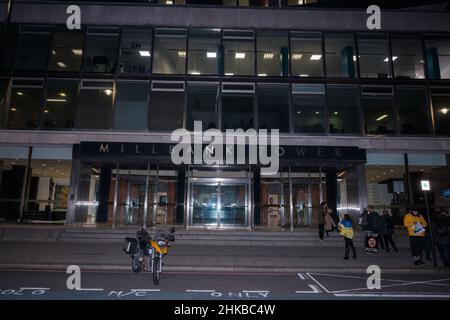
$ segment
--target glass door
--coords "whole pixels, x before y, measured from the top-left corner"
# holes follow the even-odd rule
[[[220,205],[219,226],[246,226],[247,224],[246,218],[247,206],[247,192],[245,184],[238,184],[234,185],[228,184],[220,184]]]
[[[145,204],[146,192],[146,175],[136,174],[132,174],[132,172],[128,172],[128,174],[120,174],[117,180],[118,181],[117,200],[117,214],[116,221],[118,225],[144,225]]]
[[[248,189],[246,183],[220,182],[195,182],[191,183],[189,212],[190,216],[190,226],[203,226],[216,228],[225,227],[244,227],[248,225],[247,221],[248,213]]]

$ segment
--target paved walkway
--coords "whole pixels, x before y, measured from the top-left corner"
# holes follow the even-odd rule
[[[357,248],[358,254],[358,259],[342,260],[344,248],[327,246],[326,241],[313,247],[294,247],[234,246],[182,245],[175,242],[165,260],[165,271],[208,271],[277,272],[301,272],[308,271],[322,272],[327,271],[342,272],[361,271],[374,264],[379,265],[383,269],[391,271],[420,270],[427,272],[450,270],[446,268],[434,268],[431,262],[417,268],[412,264],[409,249],[401,248],[399,253],[390,253],[382,252],[378,254],[366,255],[361,247]],[[122,250],[122,245],[117,243],[87,243],[65,242],[24,242],[0,241],[0,269],[37,269],[64,270],[68,265],[75,264],[87,270],[130,270],[130,259]]]

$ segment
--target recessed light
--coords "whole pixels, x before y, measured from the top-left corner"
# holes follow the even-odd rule
[[[398,56],[393,56],[393,61],[397,60],[398,58]],[[388,62],[389,60],[389,58],[387,58],[383,60],[385,61],[383,62]]]
[[[62,92],[58,94],[61,95],[59,96],[66,97],[66,93]]]
[[[245,53],[237,52],[236,51],[235,58],[238,59],[245,59],[246,54]]]
[[[64,99],[60,99],[51,98],[47,99],[46,100],[46,101],[51,102],[65,102],[68,100]]]
[[[445,115],[446,114],[448,113],[449,109],[447,108],[444,108],[440,109],[440,112]]]
[[[14,112],[18,110],[17,109],[13,107],[9,109]]]
[[[18,93],[17,91],[17,95],[22,96],[23,96],[23,93],[19,91]]]
[[[388,115],[384,115],[380,116],[380,117],[376,119],[376,121],[380,121],[388,117]]]
[[[301,74],[298,76],[303,77],[309,77],[309,75],[307,74]]]
[[[263,59],[268,60],[273,59],[274,55],[273,53],[264,53],[263,58]]]
[[[46,109],[45,108],[44,113],[49,113],[49,110]]]
[[[79,49],[72,49],[73,54],[81,56],[83,54],[83,50]]]
[[[193,71],[189,74],[196,75],[200,75],[201,73],[197,71]]]
[[[336,115],[340,114],[337,112],[332,113],[335,115]]]
[[[261,77],[265,77],[268,75],[264,73],[260,73],[260,74],[257,75]]]
[[[112,90],[111,89],[108,89],[104,90],[105,94],[109,96],[110,95],[112,94]]]
[[[139,50],[139,54],[143,57],[150,57],[150,52],[147,50]]]
[[[181,57],[186,57],[186,52],[184,51],[178,51],[178,56]]]
[[[62,68],[66,68],[67,67],[65,63],[61,62],[57,62],[57,65]]]
[[[316,61],[321,59],[322,55],[318,55],[314,54],[310,57],[310,60]]]
[[[207,58],[217,58],[217,53],[215,52],[207,52]]]
[[[232,76],[235,74],[233,73],[225,73],[225,76]]]
[[[300,60],[302,58],[302,54],[294,53],[296,54],[292,54],[292,60]]]

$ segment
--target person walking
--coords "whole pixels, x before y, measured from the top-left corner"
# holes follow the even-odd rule
[[[395,252],[399,252],[394,241],[393,237],[395,228],[395,224],[393,219],[391,215],[388,210],[383,210],[382,219],[382,223],[383,227],[381,236],[383,237],[384,243],[386,249],[386,253],[390,251],[390,245],[391,245]]]
[[[331,214],[332,214],[332,209],[328,207],[327,212],[324,218],[325,222],[325,232],[327,237],[329,237],[329,232],[331,232],[336,229],[336,224]]]
[[[353,224],[351,218],[348,214],[344,214],[344,218],[343,219],[338,225],[338,230],[340,231],[340,235],[344,238],[345,248],[345,254],[344,259],[347,260],[349,259],[349,253],[350,249],[352,250],[353,258],[354,259],[358,258],[357,257],[355,247],[353,243],[354,232],[353,228]]]
[[[415,210],[409,210],[409,212],[405,214],[403,224],[404,222],[404,226],[407,230],[410,241],[412,255],[413,257],[414,265],[424,264],[421,258],[424,249],[427,223],[422,215],[421,215]]]
[[[328,211],[328,209],[327,202],[323,202],[320,204],[320,208],[318,216],[319,237],[322,242],[324,238],[325,220],[325,216],[327,215]]]

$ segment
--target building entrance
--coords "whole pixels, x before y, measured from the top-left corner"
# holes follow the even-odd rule
[[[238,227],[249,227],[249,186],[247,180],[233,179],[216,179],[212,178],[200,179],[193,179],[189,181],[189,190],[188,226],[195,227],[217,228]]]

